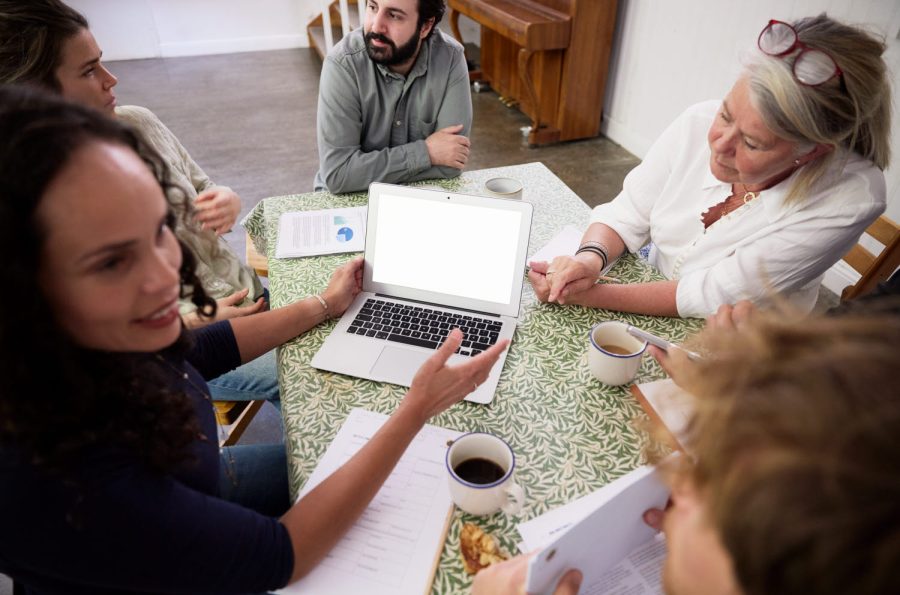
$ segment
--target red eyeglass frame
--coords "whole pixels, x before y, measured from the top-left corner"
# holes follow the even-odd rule
[[[801,50],[796,57],[791,69],[792,74],[797,82],[805,86],[813,87],[818,86],[827,82],[836,76],[840,77],[843,85],[843,72],[831,54],[821,49],[808,46],[799,39],[799,35],[794,27],[788,23],[775,19],[770,19],[768,23],[759,34],[757,41],[758,49],[765,54],[773,57],[782,58],[790,54],[799,48]],[[835,69],[833,74],[826,79],[818,83],[813,84],[802,81],[797,75],[795,71],[796,65],[802,55],[808,51],[813,51],[821,53],[828,57],[831,61]],[[794,35],[794,41],[790,47],[784,51],[776,54],[769,52],[762,48],[761,40],[766,31],[776,24],[785,26],[791,30]]]

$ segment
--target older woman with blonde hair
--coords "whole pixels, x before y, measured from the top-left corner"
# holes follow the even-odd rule
[[[852,247],[868,225],[885,210],[886,192],[883,171],[889,163],[890,87],[883,55],[885,44],[863,30],[834,21],[824,14],[790,23],[772,20],[764,27],[739,79],[724,100],[701,103],[688,109],[658,139],[643,162],[626,177],[622,191],[612,202],[596,207],[576,255],[558,257],[551,263],[533,263],[530,279],[540,300],[656,315],[702,316],[713,313],[721,305],[746,299],[760,305],[776,292],[804,311],[813,308],[822,275]],[[626,250],[636,252],[649,243],[649,261],[666,277],[666,281],[621,285],[595,284],[603,268]]]

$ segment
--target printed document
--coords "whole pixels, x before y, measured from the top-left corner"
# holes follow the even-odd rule
[[[650,508],[664,508],[668,497],[668,488],[662,484],[655,469],[645,465],[595,492],[520,525],[518,529],[523,538],[523,551],[542,550],[530,560],[527,593],[550,593],[566,570],[577,567],[584,576],[580,593],[593,595],[646,594],[662,594],[660,573],[666,552],[664,539],[642,521],[643,512]]]
[[[365,246],[365,238],[367,207],[359,207],[283,213],[279,220],[278,237],[275,258],[286,258],[363,251]]]
[[[460,436],[460,432],[426,425],[415,438],[381,489],[355,524],[310,574],[278,593],[301,594],[374,595],[404,593],[416,594],[429,592],[452,512],[445,462],[447,442]],[[353,409],[301,491],[301,498],[342,465],[366,443],[387,420],[387,416],[361,409]]]

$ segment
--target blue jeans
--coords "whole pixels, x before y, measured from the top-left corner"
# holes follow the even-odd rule
[[[234,401],[269,400],[280,410],[280,394],[278,385],[275,349],[255,359],[240,366],[230,372],[208,381],[211,397],[215,401]]]
[[[261,445],[240,445],[223,448],[220,453],[220,469],[219,496],[224,499],[268,516],[281,517],[290,507],[290,499],[285,446],[281,444],[263,444]]]

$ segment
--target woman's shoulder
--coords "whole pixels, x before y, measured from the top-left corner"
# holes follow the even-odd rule
[[[835,155],[827,172],[814,187],[814,193],[824,196],[847,197],[853,197],[852,201],[842,200],[838,201],[848,206],[864,209],[873,206],[884,210],[887,200],[886,180],[883,172],[869,160],[854,153],[846,153],[839,155]]]
[[[115,109],[116,117],[122,121],[140,128],[147,125],[160,126],[162,124],[158,117],[150,110],[141,106],[129,105],[117,106]]]

